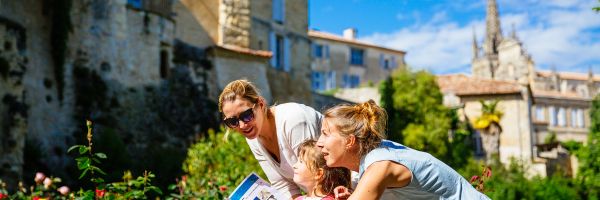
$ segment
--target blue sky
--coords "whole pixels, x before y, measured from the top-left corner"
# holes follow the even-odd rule
[[[358,28],[358,39],[392,48],[407,51],[406,62],[414,68],[427,69],[437,74],[460,73],[470,73],[470,64],[472,56],[471,44],[474,29],[477,35],[478,42],[482,43],[485,30],[485,16],[486,0],[309,0],[309,28],[341,35],[344,29],[351,27]],[[585,72],[591,67],[595,74],[600,74],[600,13],[596,13],[590,8],[600,5],[597,0],[497,0],[500,14],[503,34],[508,35],[512,30],[513,25],[527,52],[532,56],[538,70],[549,70],[555,68],[560,71]]]

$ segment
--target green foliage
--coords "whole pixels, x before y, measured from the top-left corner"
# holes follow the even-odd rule
[[[556,133],[551,131],[544,139],[544,143],[547,144],[549,144],[554,143],[558,141],[557,138]]]
[[[600,12],[600,6],[596,6],[598,7],[594,7],[593,10],[597,12]],[[598,1],[600,4],[600,0]]]
[[[587,198],[594,199],[598,199],[600,196],[600,95],[597,95],[592,102],[592,106],[590,110],[590,115],[591,123],[587,143],[577,152],[580,162],[580,166],[578,174],[578,180],[580,184],[582,184],[584,194]]]
[[[435,76],[425,71],[412,72],[408,70],[400,70],[393,73],[394,74],[380,85],[380,92],[382,95],[381,104],[389,114],[388,138],[397,142],[403,143],[409,147],[428,152],[436,157],[446,161],[451,160],[450,156],[448,134],[452,124],[451,111],[443,105],[443,96],[438,87]]]
[[[189,188],[196,193],[194,194],[202,199],[221,199],[231,192],[236,188],[229,187],[238,185],[244,178],[252,172],[255,172],[261,176],[265,177],[264,173],[252,153],[243,136],[238,133],[226,134],[223,127],[220,132],[209,131],[208,135],[192,146],[188,151],[187,157],[183,166],[184,171],[188,174],[187,179]]]

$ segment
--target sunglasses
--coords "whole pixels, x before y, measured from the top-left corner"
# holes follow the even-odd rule
[[[254,114],[253,110],[255,106],[255,103],[252,107],[241,113],[237,116],[232,117],[224,119],[224,123],[229,127],[232,128],[236,128],[239,126],[239,122],[240,120],[244,122],[244,123],[248,123],[252,121],[254,118]]]

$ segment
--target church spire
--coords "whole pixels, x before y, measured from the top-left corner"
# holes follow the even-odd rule
[[[479,47],[478,47],[476,34],[475,27],[473,27],[473,39],[472,43],[473,59],[477,59],[479,56]]]
[[[497,54],[497,48],[502,38],[499,15],[498,11],[497,6],[496,0],[487,0],[486,31],[486,36],[484,46],[484,51],[486,55],[493,55]]]

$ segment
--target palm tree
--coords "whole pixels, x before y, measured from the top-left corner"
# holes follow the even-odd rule
[[[499,156],[499,139],[502,132],[502,128],[500,125],[500,120],[504,114],[497,109],[498,99],[487,103],[482,100],[480,100],[482,107],[482,112],[481,116],[475,118],[473,122],[473,127],[478,130],[481,134],[483,146],[486,155],[485,159],[489,164],[492,160],[493,156]]]

